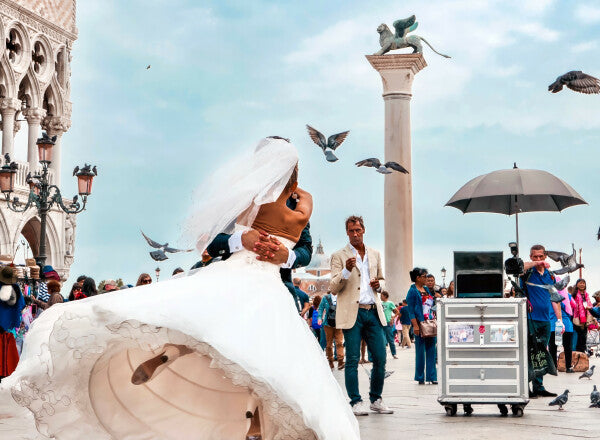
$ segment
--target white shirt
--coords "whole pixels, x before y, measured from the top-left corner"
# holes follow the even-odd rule
[[[368,257],[366,250],[365,251],[364,260],[362,260],[357,250],[350,244],[353,253],[356,259],[356,267],[359,271],[361,280],[360,281],[360,295],[359,304],[375,304],[375,295],[371,286],[370,285],[370,277]],[[342,277],[347,280],[350,276],[351,272],[344,267],[342,271]]]
[[[229,248],[231,253],[235,253],[244,249],[242,243],[242,235],[244,231],[238,231],[231,235],[228,241]],[[291,269],[296,259],[296,253],[290,250],[288,252],[288,258],[287,262],[279,265],[282,268]]]

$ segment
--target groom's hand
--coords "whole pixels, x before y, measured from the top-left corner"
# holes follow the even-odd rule
[[[259,240],[256,244],[254,252],[258,254],[257,259],[279,265],[287,262],[289,254],[288,248],[280,242],[277,238],[270,236],[262,230],[260,233]]]
[[[247,250],[256,252],[256,244],[259,240],[260,234],[258,230],[250,229],[242,234],[242,246]]]

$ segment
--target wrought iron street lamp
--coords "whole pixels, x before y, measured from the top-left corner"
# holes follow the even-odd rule
[[[158,283],[159,279],[161,269],[158,266],[155,270],[156,280]]]
[[[42,166],[41,173],[33,175],[29,173],[26,180],[31,190],[26,204],[21,203],[18,197],[9,198],[14,189],[14,181],[18,165],[14,162],[10,162],[9,154],[5,154],[5,164],[0,169],[0,190],[4,193],[8,208],[15,212],[24,212],[31,207],[36,207],[40,220],[40,232],[39,249],[36,261],[39,266],[43,267],[46,262],[46,230],[47,214],[55,204],[63,211],[68,214],[78,214],[85,209],[88,197],[91,193],[92,182],[97,173],[96,167],[85,164],[83,168],[76,167],[73,174],[78,180],[79,195],[64,203],[59,187],[49,182],[48,170],[52,159],[52,152],[57,136],[51,137],[44,132],[37,141],[39,160]],[[78,201],[81,195],[82,202]]]
[[[444,266],[443,268],[442,266],[441,273],[443,281],[443,286],[441,287],[445,288],[446,287],[445,280],[447,272]]]

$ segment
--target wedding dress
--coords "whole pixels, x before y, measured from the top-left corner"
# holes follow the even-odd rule
[[[242,249],[225,261],[210,265],[193,275],[54,306],[45,311],[32,325],[26,338],[20,362],[15,372],[0,383],[0,400],[10,398],[33,413],[37,430],[44,435],[60,440],[103,439],[133,440],[244,439],[250,423],[249,415],[258,407],[263,439],[312,439],[351,440],[360,438],[357,422],[343,393],[331,373],[323,353],[307,325],[298,315],[291,295],[281,281],[278,266],[257,260],[255,254]],[[185,345],[193,351],[176,359],[141,385],[132,384],[132,374],[141,363],[163,353],[165,344]],[[280,236],[280,241],[291,249],[295,243]]]

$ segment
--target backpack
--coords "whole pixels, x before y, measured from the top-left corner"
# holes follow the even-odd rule
[[[314,309],[312,317],[311,326],[313,329],[318,330],[323,326],[321,325],[319,325],[318,321],[319,319],[319,315],[318,310]]]

